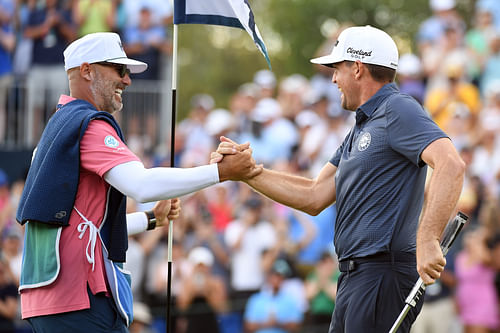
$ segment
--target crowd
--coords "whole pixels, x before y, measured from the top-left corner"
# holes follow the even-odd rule
[[[171,39],[168,28],[172,21],[173,9],[170,1],[152,0],[48,0],[41,1],[30,0],[1,0],[0,6],[0,144],[6,140],[6,97],[10,86],[22,87],[23,91],[15,93],[27,95],[21,107],[26,108],[27,127],[25,143],[35,143],[43,129],[43,125],[54,111],[60,94],[67,91],[67,80],[63,64],[63,52],[67,45],[77,38],[93,32],[117,32],[121,35],[125,52],[136,59],[147,62],[150,70],[137,75],[135,79],[152,80],[164,79],[167,74],[164,55],[171,54]]]
[[[306,215],[261,197],[244,184],[227,182],[182,198],[182,214],[174,223],[172,280],[174,332],[326,332],[335,303],[338,270],[332,242],[336,212],[334,205],[317,216]],[[400,56],[397,81],[402,92],[409,94],[422,104],[436,122],[450,137],[467,165],[466,179],[457,209],[470,216],[469,223],[447,257],[447,264],[439,282],[427,288],[424,307],[411,332],[500,332],[500,2],[493,0],[477,0],[473,22],[465,22],[457,10],[455,0],[430,0],[433,15],[422,23],[416,38],[417,51]],[[354,122],[353,114],[340,108],[340,93],[331,80],[329,68],[317,66],[315,75],[309,79],[297,73],[280,79],[267,69],[255,73],[253,81],[239,86],[227,105],[221,106],[208,94],[192,96],[189,116],[178,124],[176,135],[176,166],[188,167],[206,164],[210,153],[217,147],[221,134],[242,143],[249,141],[256,161],[274,169],[314,177],[340,144]],[[67,87],[56,78],[64,75],[62,52],[70,40],[94,31],[120,31],[127,54],[151,65],[142,78],[159,79],[160,53],[170,53],[170,45],[166,27],[171,21],[172,11],[163,0],[96,0],[66,1],[46,0],[44,6],[36,1],[0,0],[0,140],[4,132],[5,91],[14,78],[27,80],[33,111],[44,97],[56,99]],[[164,332],[167,282],[167,227],[130,237],[126,266],[132,273],[135,302],[135,319],[130,332]],[[18,298],[14,288],[19,278],[23,231],[14,218],[23,180],[12,181],[0,170],[0,219],[1,241],[0,276],[0,332],[26,329],[17,314]],[[168,165],[168,155],[161,149],[147,150],[140,138],[130,137],[131,147],[149,165]],[[338,35],[338,31],[320,48],[321,55],[329,52]],[[151,209],[150,205],[129,201],[129,211]],[[55,94],[51,96],[36,91],[48,83]],[[22,55],[22,47],[30,51],[33,56],[29,61]],[[38,112],[32,112],[36,124]]]

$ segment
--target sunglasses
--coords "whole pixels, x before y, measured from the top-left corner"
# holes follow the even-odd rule
[[[117,72],[121,78],[125,77],[126,74],[130,76],[130,71],[127,67],[127,65],[121,64],[112,63],[108,62],[97,62],[93,64],[97,64],[102,66],[113,67]]]

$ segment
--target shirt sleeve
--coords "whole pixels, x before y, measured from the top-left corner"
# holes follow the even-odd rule
[[[332,157],[329,162],[337,167],[339,166],[340,160],[342,156],[343,151],[347,141],[350,135],[352,130],[345,136],[344,140]]]
[[[412,97],[404,95],[397,95],[389,101],[386,106],[387,126],[387,130],[390,144],[393,149],[407,158],[416,165],[421,167],[425,164],[421,159],[421,153],[429,144],[436,140],[447,136],[436,124],[419,104]]]
[[[89,124],[87,129],[80,143],[80,164],[82,168],[97,174],[101,177],[112,168],[120,164],[133,161],[141,161],[121,140],[112,126],[106,120],[92,120]]]

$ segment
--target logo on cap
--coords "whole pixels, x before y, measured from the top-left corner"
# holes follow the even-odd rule
[[[124,49],[122,45],[121,41],[118,41],[118,44],[122,52],[124,52]]]
[[[357,50],[351,47],[349,47],[346,52],[348,53],[346,54],[351,54],[352,59],[353,58],[360,59],[365,59],[363,58],[368,57],[372,56],[372,51],[365,51],[362,49]]]
[[[111,148],[115,148],[119,146],[119,141],[112,136],[110,135],[109,135],[105,137],[104,141],[105,145]]]

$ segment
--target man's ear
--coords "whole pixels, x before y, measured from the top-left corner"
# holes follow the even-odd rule
[[[80,76],[89,81],[92,80],[92,71],[91,67],[89,63],[84,63],[80,65]]]
[[[364,73],[366,69],[366,68],[363,64],[363,63],[358,60],[356,60],[353,66],[352,65],[355,79],[360,79]]]

